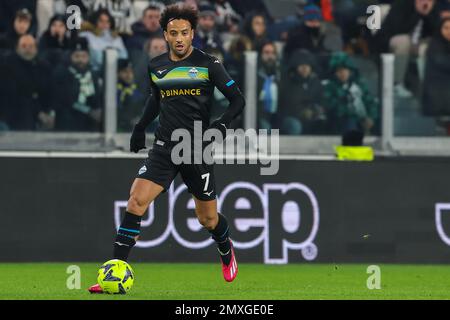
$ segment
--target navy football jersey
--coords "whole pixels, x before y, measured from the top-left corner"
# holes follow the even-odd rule
[[[214,95],[214,88],[217,87],[231,103],[236,96],[240,96],[243,101],[242,94],[234,81],[228,74],[218,59],[194,47],[192,53],[185,59],[178,61],[172,61],[168,52],[152,59],[149,64],[148,70],[152,92],[153,104],[159,104],[157,113],[151,113],[155,117],[159,112],[159,125],[155,132],[155,137],[163,141],[170,141],[172,132],[176,129],[181,128],[188,129],[193,135],[194,127],[194,121],[201,121],[203,130],[207,128],[209,124],[211,106]],[[220,119],[228,127],[229,122],[241,112],[243,105],[234,110],[230,102],[230,107]]]

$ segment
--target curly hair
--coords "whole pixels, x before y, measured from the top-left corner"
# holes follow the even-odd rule
[[[163,30],[167,32],[167,26],[170,21],[177,19],[181,19],[189,21],[191,25],[192,29],[196,29],[198,18],[198,11],[192,7],[182,4],[172,4],[174,5],[167,6],[161,16],[160,20],[160,24]]]

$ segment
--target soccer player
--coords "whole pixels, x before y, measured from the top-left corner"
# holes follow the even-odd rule
[[[176,142],[171,140],[172,132],[180,128],[186,129],[194,136],[194,121],[201,121],[203,130],[213,128],[219,130],[223,137],[231,121],[241,113],[245,105],[244,97],[235,82],[230,77],[218,59],[192,46],[192,42],[198,18],[197,11],[187,6],[175,4],[167,7],[161,16],[160,23],[164,31],[164,36],[169,46],[169,51],[150,60],[148,68],[152,93],[146,101],[144,113],[134,128],[130,142],[130,151],[135,152],[145,148],[145,129],[159,114],[159,125],[155,133],[155,143],[132,185],[125,215],[118,230],[114,245],[114,258],[126,261],[139,236],[141,219],[151,203],[160,193],[167,190],[179,171],[195,202],[195,211],[200,223],[207,229],[216,243],[220,257],[224,279],[229,282],[234,280],[238,272],[238,268],[232,243],[229,237],[229,227],[226,217],[217,211],[217,205],[213,165],[206,164],[203,160],[201,164],[189,163],[175,164],[171,157],[171,150]],[[209,125],[211,101],[216,86],[230,102],[225,113]],[[101,289],[98,284],[88,288],[90,292],[101,293]],[[203,148],[205,143],[201,141]]]

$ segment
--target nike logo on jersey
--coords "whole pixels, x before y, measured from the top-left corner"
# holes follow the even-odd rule
[[[164,70],[159,70],[156,72],[160,75],[166,71],[168,69],[162,69]]]
[[[213,190],[209,192],[204,192],[205,195],[210,196],[212,194]]]
[[[217,59],[213,62],[215,63],[219,63],[221,62]]]

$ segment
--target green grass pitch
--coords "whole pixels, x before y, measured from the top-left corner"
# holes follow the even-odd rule
[[[226,283],[222,278],[220,264],[181,264],[131,263],[136,277],[133,289],[127,295],[92,295],[87,292],[87,287],[95,282],[97,270],[101,264],[87,263],[0,263],[0,299],[114,299],[118,300],[131,299],[181,300],[200,299],[259,299],[263,300],[284,299],[450,299],[450,266],[442,265],[381,265],[381,289],[369,290],[366,285],[367,279],[370,275],[367,271],[368,264],[346,264],[342,265],[326,264],[296,264],[284,265],[240,264],[238,278],[232,283]],[[70,275],[65,272],[70,264],[79,265],[81,272],[81,289],[69,290],[66,285],[67,280]]]

